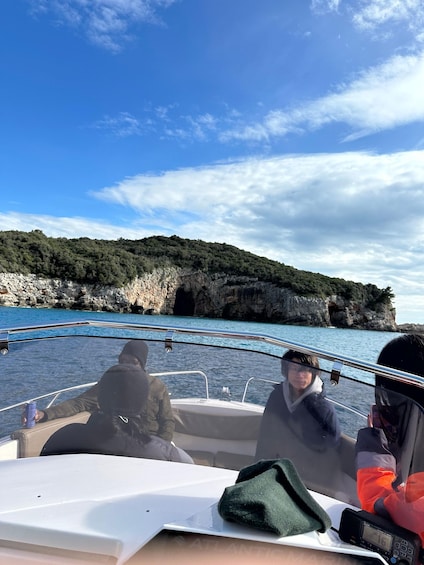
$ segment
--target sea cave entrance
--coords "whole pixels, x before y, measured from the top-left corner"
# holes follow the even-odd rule
[[[195,302],[194,297],[192,291],[187,291],[182,288],[178,288],[176,294],[175,301],[173,310],[173,314],[177,316],[193,316],[195,309]]]

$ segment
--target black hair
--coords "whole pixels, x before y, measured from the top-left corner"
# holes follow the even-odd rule
[[[289,349],[283,356],[281,362],[281,368],[283,376],[287,377],[287,361],[297,360],[301,364],[310,367],[313,375],[313,380],[320,372],[319,360],[316,356],[298,352],[293,349]]]
[[[378,364],[384,366],[407,372],[416,375],[424,377],[424,336],[417,334],[405,334],[392,340],[384,346],[379,355],[377,361]],[[387,390],[401,394],[416,401],[424,409],[424,388],[407,383],[394,380],[377,373],[376,376],[376,386],[380,386]]]
[[[424,470],[424,458],[422,452],[422,444],[424,436],[424,388],[402,381],[394,380],[377,373],[376,378],[375,398],[378,409],[383,418],[382,428],[389,442],[389,448],[401,463],[399,475],[403,481],[409,474]],[[378,357],[377,363],[380,365],[407,372],[424,378],[424,336],[417,334],[405,334],[392,340],[384,346]]]

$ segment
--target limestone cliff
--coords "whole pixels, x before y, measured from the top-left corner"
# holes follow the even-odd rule
[[[238,277],[200,272],[190,272],[170,267],[155,270],[121,288],[97,285],[80,284],[69,280],[47,279],[34,275],[0,273],[0,306],[26,306],[130,313],[190,316],[311,326],[369,329],[373,330],[396,331],[395,310],[385,305],[377,311],[366,308],[364,304],[346,300],[337,296],[330,296],[322,299],[298,296],[293,291],[247,277]]]

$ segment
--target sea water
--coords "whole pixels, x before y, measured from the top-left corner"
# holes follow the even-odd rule
[[[174,327],[195,327],[208,330],[223,330],[233,332],[246,332],[270,336],[353,358],[375,363],[379,353],[384,345],[399,334],[392,332],[297,326],[279,324],[233,321],[216,319],[155,315],[125,314],[85,311],[36,308],[0,307],[0,331],[9,327],[17,327],[39,325],[80,320],[90,320],[99,319],[105,321],[115,321],[150,324]]]

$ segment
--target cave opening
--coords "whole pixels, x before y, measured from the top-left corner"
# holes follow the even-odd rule
[[[195,302],[194,297],[192,291],[187,291],[182,288],[178,288],[176,294],[175,301],[173,309],[173,314],[177,316],[193,316],[195,309]]]

